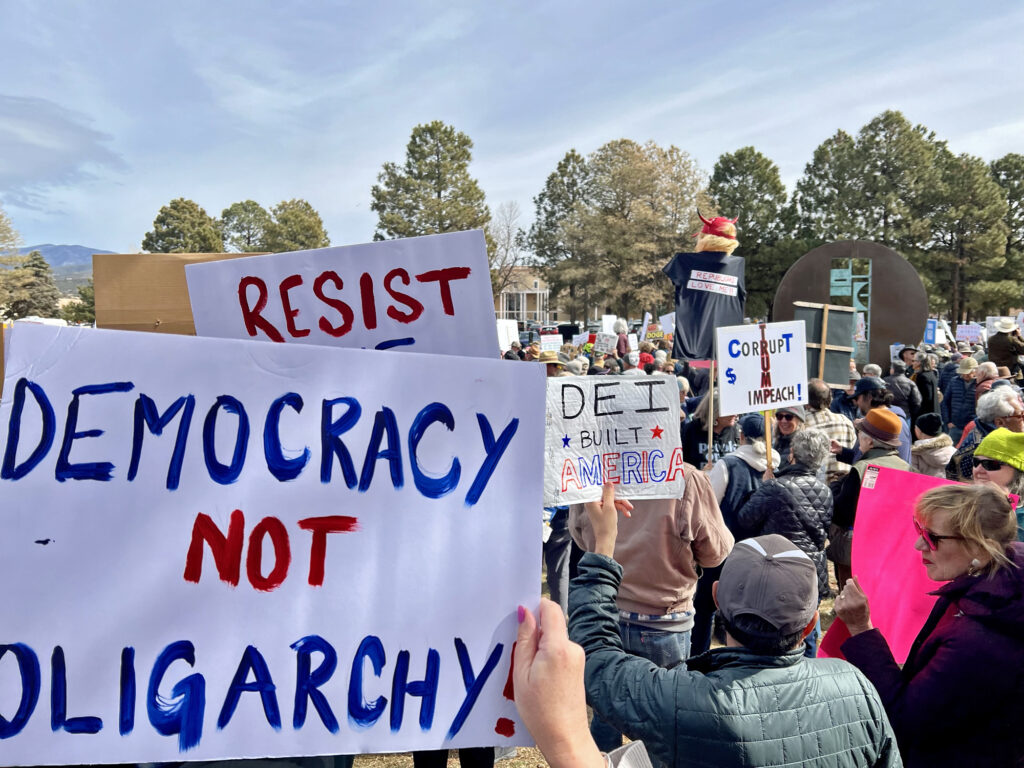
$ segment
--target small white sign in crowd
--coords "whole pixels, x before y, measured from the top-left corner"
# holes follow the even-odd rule
[[[509,695],[508,678],[518,605],[537,605],[543,468],[544,367],[499,362],[489,286],[472,282],[487,275],[482,234],[463,234],[232,261],[187,273],[199,332],[238,340],[17,324],[10,335],[0,422],[0,556],[8,587],[0,608],[0,749],[4,765],[172,762],[187,760],[375,752],[531,743]],[[391,352],[308,345],[379,347],[403,334],[416,341]],[[414,353],[466,351],[467,329],[475,329],[469,358]],[[271,329],[289,343],[265,345]]]

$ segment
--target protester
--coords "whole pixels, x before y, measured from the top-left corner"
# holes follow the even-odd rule
[[[686,406],[686,402],[689,396],[690,388],[689,381],[683,376],[675,376],[679,392],[680,412],[680,435],[682,435],[682,428],[689,415]]]
[[[849,387],[844,391],[833,390],[833,398],[829,409],[834,413],[842,415],[848,418],[851,422],[858,417],[858,410],[856,405],[853,400],[853,395],[856,389],[857,384],[861,377],[854,368],[850,371]]]
[[[829,408],[831,393],[827,384],[822,379],[811,379],[808,383],[808,396],[809,402],[805,410],[806,414],[805,426],[818,429],[844,448],[852,448],[857,440],[852,420],[843,415],[832,412]],[[826,463],[826,481],[830,484],[839,481],[849,473],[850,465],[838,461],[834,454],[830,453]]]
[[[891,407],[901,409],[909,418],[912,423],[920,411],[922,399],[921,393],[914,382],[906,376],[907,366],[902,362],[893,362],[890,367],[891,375],[884,379],[886,387],[893,396]]]
[[[595,537],[594,553],[585,553],[570,598],[570,637],[584,647],[586,696],[595,713],[623,730],[632,740],[642,740],[654,760],[670,766],[755,766],[776,765],[835,766],[840,755],[844,765],[896,766],[900,764],[893,735],[876,692],[853,667],[838,659],[807,660],[802,653],[802,638],[811,632],[817,619],[818,586],[814,564],[801,550],[781,536],[771,535],[738,543],[726,561],[715,595],[727,628],[727,645],[666,671],[624,651],[616,617],[615,597],[628,570],[613,559],[618,525],[613,486],[606,486],[602,502],[587,505]],[[572,740],[585,740],[577,730]]]
[[[627,376],[641,376],[646,375],[644,370],[638,367],[640,354],[635,351],[631,351],[621,358],[622,366],[622,375]]]
[[[684,463],[684,491],[679,499],[637,499],[632,502],[633,516],[623,520],[613,541],[615,559],[627,570],[616,598],[618,625],[622,646],[626,651],[648,659],[661,667],[668,668],[685,660],[690,654],[690,634],[694,624],[694,597],[700,568],[713,568],[722,562],[733,546],[734,539],[724,523],[707,476]],[[583,505],[575,504],[570,507],[569,527],[575,543],[587,552],[594,552],[600,541]],[[622,728],[595,714],[590,731],[601,750],[610,751],[621,745]]]
[[[912,369],[915,358],[919,350],[915,347],[908,345],[901,348],[898,354],[899,360],[903,365],[905,370]]]
[[[712,463],[719,461],[722,457],[735,450],[737,443],[736,416],[719,416],[719,394],[715,391],[713,397],[711,393],[704,396],[683,429],[682,440],[683,457],[686,462],[702,468],[711,469],[708,460],[708,421],[713,419],[714,423],[712,430]]]
[[[944,393],[949,382],[957,376],[957,369],[960,361],[963,357],[962,353],[957,352],[946,362],[944,362],[938,374],[938,387],[940,393]]]
[[[957,376],[950,380],[943,392],[943,398],[941,404],[941,412],[949,434],[954,444],[958,444],[967,424],[974,419],[975,414],[974,379],[974,370],[977,366],[977,361],[970,357],[964,357],[959,361],[957,369]]]
[[[790,464],[790,443],[795,433],[804,428],[806,416],[803,406],[797,405],[780,408],[775,411],[776,427],[776,434],[773,444],[773,449],[778,452],[780,459],[779,468],[783,469]]]
[[[988,339],[989,360],[997,366],[1006,366],[1014,376],[1021,371],[1019,356],[1024,355],[1024,340],[1014,321],[1009,318],[1001,318],[995,322],[996,333]]]
[[[1018,528],[1017,537],[1018,541],[1024,541],[1024,434],[1000,427],[988,434],[977,446],[974,456],[973,483],[993,483],[1009,494],[1017,495],[1016,515]]]
[[[584,679],[585,655],[581,647],[569,640],[565,618],[555,603],[542,599],[536,617],[521,605],[518,609],[519,629],[514,649],[513,679],[516,707],[524,724],[551,768],[620,768],[652,768],[642,742],[631,742],[607,755],[608,763],[589,734]]]
[[[920,394],[920,402],[917,414],[937,413],[939,409],[940,394],[936,369],[938,362],[938,357],[933,354],[918,353],[917,360],[919,367],[915,379],[915,383]]]
[[[991,432],[996,428],[1003,427],[1016,432],[1024,431],[1024,409],[1018,396],[1012,389],[1001,387],[984,395],[978,400],[977,413],[973,428],[965,436],[946,466],[946,478],[969,483],[973,476],[973,455],[978,444]]]
[[[882,378],[882,369],[879,365],[871,363],[863,365],[862,372],[863,377]]]
[[[565,361],[561,359],[556,351],[550,350],[541,351],[536,361],[545,365],[547,377],[556,377],[560,375],[564,369]]]
[[[614,322],[613,327],[613,331],[617,336],[615,352],[621,360],[630,350],[628,336],[628,324],[626,319],[619,317]]]
[[[780,534],[795,544],[814,561],[818,579],[818,600],[831,597],[825,548],[828,533],[833,515],[833,496],[829,487],[817,478],[818,470],[830,455],[829,438],[818,429],[808,428],[794,433],[791,446],[792,462],[758,488],[738,512],[738,523],[743,536],[754,537],[766,534]],[[820,624],[805,639],[805,654],[810,657],[816,656]]]
[[[1000,378],[998,368],[994,363],[988,362],[981,362],[974,371],[975,379],[975,400],[978,400],[992,388],[994,382]]]
[[[897,416],[900,421],[900,433],[898,451],[899,456],[909,465],[911,457],[911,440],[908,421],[904,411],[892,405],[892,394],[886,389],[883,381],[876,377],[864,377],[857,383],[853,399],[861,414],[866,415],[871,409],[885,407]],[[860,449],[855,446],[852,450],[844,448],[833,440],[832,449],[839,460],[851,465],[860,459]]]
[[[863,671],[879,691],[895,731],[906,766],[935,768],[943,766],[1017,766],[1024,762],[1024,700],[1020,695],[1024,685],[1024,546],[1016,542],[1016,521],[1004,491],[984,484],[980,486],[945,486],[927,491],[917,503],[912,522],[919,534],[914,546],[921,555],[928,578],[945,583],[934,592],[939,597],[901,669],[881,632],[872,626],[868,599],[855,579],[847,580],[834,608],[852,635],[840,646],[845,657]]]
[[[942,432],[942,417],[937,413],[922,413],[915,422],[915,433],[916,441],[913,445],[911,466],[915,472],[936,477],[945,477],[945,467],[956,450],[949,436]]]
[[[850,569],[853,533],[857,504],[865,470],[869,464],[904,470],[910,470],[910,465],[899,456],[898,449],[900,443],[901,419],[888,408],[883,406],[870,409],[865,417],[854,422],[858,435],[858,450],[861,457],[855,463],[835,494],[833,520],[829,533],[829,544],[826,551],[829,558],[833,561],[838,584],[844,584],[851,575]]]

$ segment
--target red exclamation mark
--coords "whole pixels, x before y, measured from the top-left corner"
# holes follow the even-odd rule
[[[514,656],[516,643],[513,643],[510,656],[510,666],[505,685],[503,689],[503,696],[510,701],[514,701],[514,685],[513,681],[514,661]],[[494,730],[498,734],[505,737],[512,737],[515,733],[515,723],[510,719],[502,717],[498,719]]]

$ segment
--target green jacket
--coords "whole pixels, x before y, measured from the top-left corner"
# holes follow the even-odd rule
[[[856,668],[841,659],[805,659],[802,647],[782,656],[761,656],[742,648],[718,648],[688,661],[687,666],[667,670],[622,650],[615,599],[622,572],[618,563],[607,557],[587,552],[580,561],[580,571],[570,590],[570,637],[586,651],[585,681],[588,703],[606,720],[632,739],[643,740],[653,760],[673,766],[902,766],[895,738],[876,690]]]

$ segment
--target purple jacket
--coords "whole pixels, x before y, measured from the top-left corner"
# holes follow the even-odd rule
[[[896,663],[883,635],[876,629],[848,638],[841,647],[844,654],[877,688],[894,729],[906,766],[1015,766],[1024,763],[1024,544],[1014,543],[1008,553],[1015,567],[1001,569],[993,578],[961,576],[932,592],[940,597],[914,643],[902,671]]]

